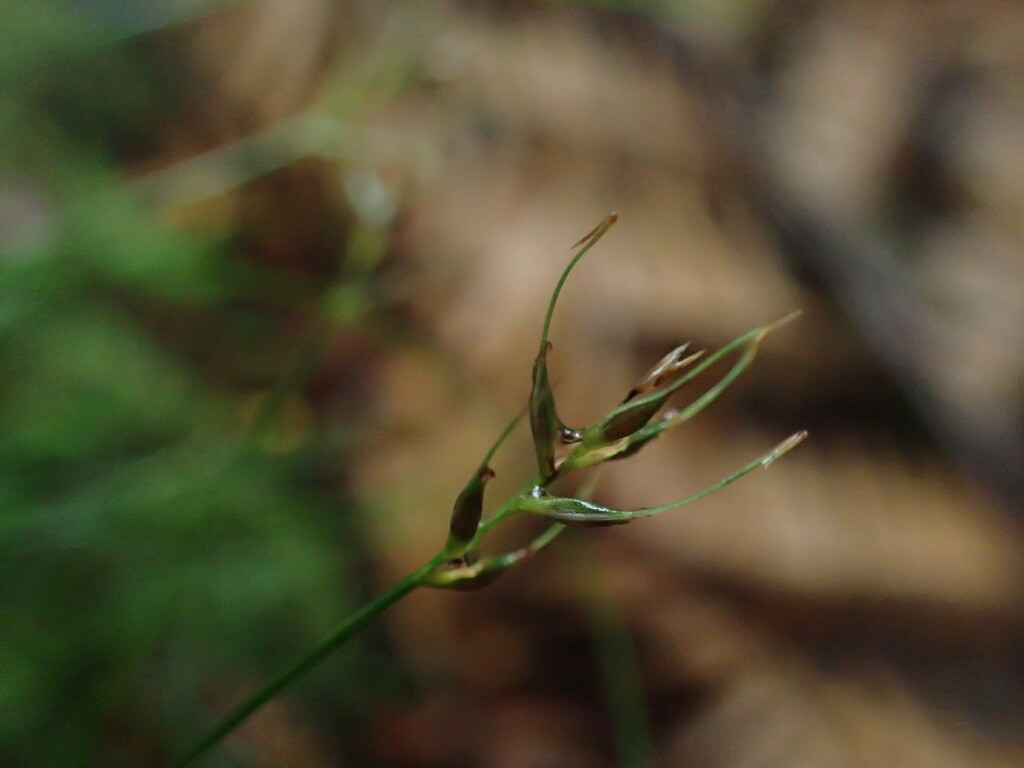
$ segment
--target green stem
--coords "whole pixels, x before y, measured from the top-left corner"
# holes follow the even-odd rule
[[[515,499],[515,511],[538,514],[553,520],[568,524],[593,524],[624,523],[635,519],[657,515],[697,501],[729,485],[759,467],[766,467],[799,444],[807,437],[807,431],[800,431],[787,438],[772,449],[737,471],[712,485],[688,497],[665,505],[634,510],[621,510],[604,507],[582,499],[522,494]],[[509,513],[504,506],[495,518]]]
[[[540,345],[542,350],[547,342],[554,309],[561,291],[569,275],[579,261],[597,242],[617,220],[617,213],[611,213],[596,227],[577,244],[582,246],[565,268],[557,282],[548,306],[543,326]]]
[[[443,556],[439,553],[421,567],[412,572],[345,619],[314,648],[280,673],[222,719],[189,749],[183,753],[171,764],[172,768],[180,768],[190,763],[216,745],[232,731],[283,689],[317,665],[366,626],[369,622],[422,584],[423,580],[443,562]]]
[[[541,483],[539,475],[527,483],[514,495],[508,500],[494,513],[480,523],[477,533],[471,546],[477,546],[484,535],[505,519],[520,510],[522,500],[530,495],[533,489]]]

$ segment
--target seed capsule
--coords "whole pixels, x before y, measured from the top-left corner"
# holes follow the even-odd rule
[[[450,523],[449,548],[456,548],[470,543],[476,534],[482,515],[484,485],[496,475],[491,468],[485,465],[478,470],[467,484],[456,500],[453,509]]]

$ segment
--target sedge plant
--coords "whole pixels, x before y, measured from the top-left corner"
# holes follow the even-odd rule
[[[538,473],[486,518],[483,514],[485,485],[495,475],[489,463],[523,417],[523,412],[510,422],[494,442],[454,502],[446,540],[434,556],[339,623],[323,640],[231,711],[171,764],[177,768],[188,765],[212,748],[269,700],[332,654],[389,607],[417,588],[473,589],[485,586],[506,570],[546,547],[570,526],[623,524],[638,518],[658,515],[692,503],[725,487],[758,468],[765,467],[801,442],[808,433],[799,431],[725,478],[687,497],[665,505],[634,509],[615,509],[592,503],[582,491],[577,497],[553,494],[552,485],[578,470],[633,455],[664,432],[688,421],[710,405],[750,366],[767,334],[798,315],[796,311],[746,332],[713,353],[689,352],[687,343],[672,350],[636,382],[623,401],[598,420],[580,430],[570,427],[559,419],[546,362],[552,346],[548,338],[554,310],[566,279],[580,260],[618,220],[614,212],[572,247],[578,249],[556,284],[547,308],[532,372],[532,384],[527,407]],[[540,535],[520,548],[495,555],[481,556],[481,545],[487,534],[513,516],[521,514],[536,515],[550,522]],[[730,368],[702,394],[681,408],[662,410],[675,391],[733,353],[738,355]]]

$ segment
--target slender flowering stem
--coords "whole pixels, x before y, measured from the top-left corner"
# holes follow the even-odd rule
[[[171,764],[172,768],[181,768],[189,764],[215,746],[228,734],[286,687],[317,665],[361,630],[373,619],[422,584],[423,580],[444,561],[440,554],[409,574],[344,620],[313,649],[298,659],[225,716],[190,748],[183,753]]]
[[[614,224],[618,219],[617,213],[612,212],[602,222],[572,247],[584,246],[576,254],[565,269],[557,282],[547,309],[541,336],[541,348],[547,343],[554,309],[563,286],[569,275],[579,261]]]
[[[676,348],[648,373],[620,406],[581,431],[567,428],[558,418],[547,372],[548,337],[554,309],[567,277],[579,261],[618,219],[613,212],[573,247],[579,249],[557,281],[545,315],[538,354],[534,364],[533,383],[527,408],[508,424],[491,447],[453,505],[448,539],[436,555],[341,622],[319,643],[227,714],[170,765],[174,768],[182,768],[208,752],[262,706],[325,659],[388,608],[421,586],[461,589],[482,587],[506,570],[546,547],[564,531],[567,524],[599,524],[620,523],[665,512],[698,500],[726,486],[759,467],[766,467],[806,438],[806,432],[798,432],[756,460],[713,485],[679,501],[657,507],[621,511],[592,503],[585,483],[573,499],[549,495],[548,487],[557,479],[577,469],[633,454],[662,432],[691,418],[715,400],[753,361],[765,336],[795,314],[751,330],[697,363],[699,354],[684,358],[685,345]],[[483,517],[485,483],[495,475],[488,464],[525,414],[529,413],[539,473],[488,517]],[[481,558],[478,546],[489,532],[512,515],[525,512],[547,517],[550,526],[524,547]],[[650,422],[674,392],[728,354],[742,348],[742,354],[727,373],[688,406]],[[555,439],[580,444],[559,463],[555,460]]]

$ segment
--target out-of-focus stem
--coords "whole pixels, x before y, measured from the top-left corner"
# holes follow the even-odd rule
[[[191,747],[183,753],[171,764],[172,768],[181,768],[191,763],[217,744],[246,719],[286,687],[317,665],[366,626],[371,621],[414,589],[444,561],[440,553],[353,613],[344,620],[316,646],[284,670],[224,717]]]

